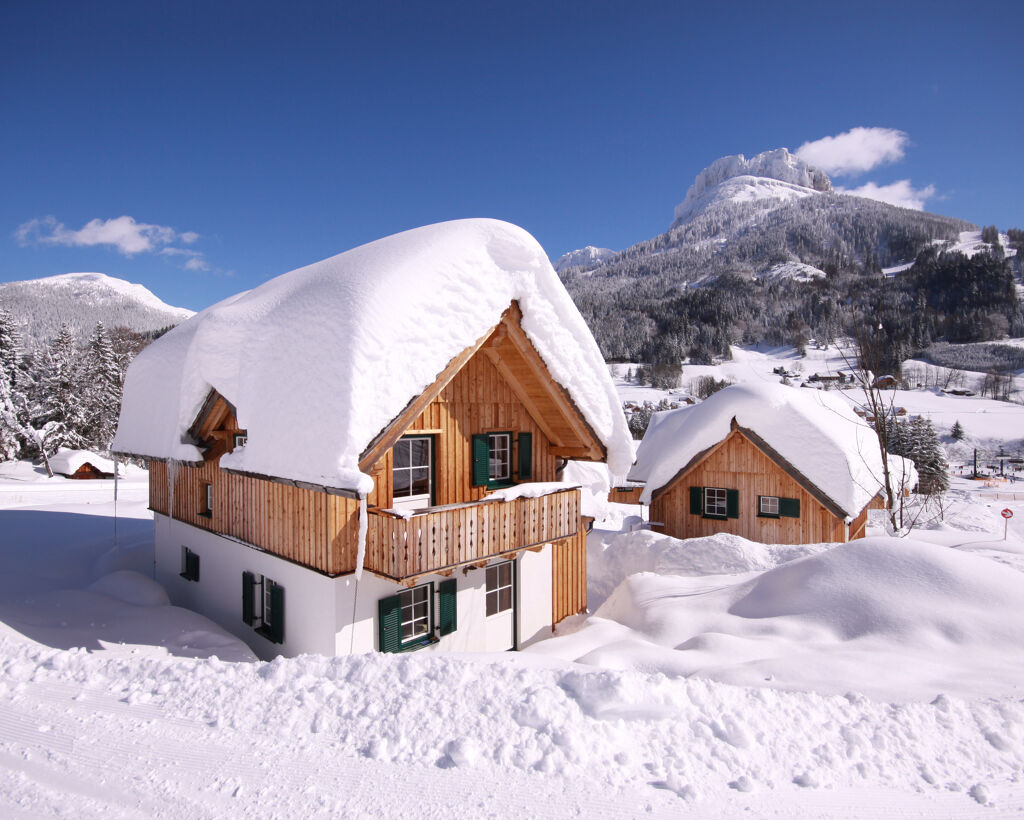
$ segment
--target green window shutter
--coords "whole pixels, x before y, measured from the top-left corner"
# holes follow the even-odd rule
[[[690,487],[689,491],[690,495],[690,513],[696,515],[703,515],[703,487]]]
[[[457,585],[455,578],[439,582],[439,614],[438,618],[439,634],[443,637],[457,630],[457,601],[456,597]]]
[[[490,448],[488,434],[472,435],[472,482],[473,486],[485,486],[489,483],[490,469]]]
[[[189,552],[186,558],[186,568],[189,580],[196,582],[200,581],[199,556],[197,553]]]
[[[532,433],[518,433],[518,477],[520,481],[532,479]]]
[[[783,517],[800,518],[800,499],[779,498],[779,515]]]
[[[251,627],[254,621],[253,602],[253,593],[255,581],[253,573],[246,571],[243,574],[243,590],[242,615],[243,621]]]
[[[284,642],[284,625],[285,619],[284,596],[284,588],[278,584],[273,584],[270,589],[270,606],[271,610],[270,629],[269,637],[272,642],[280,644]]]
[[[378,647],[380,652],[398,652],[401,647],[401,607],[400,596],[396,595],[378,600],[378,624],[379,636]]]
[[[727,518],[739,518],[739,495],[738,490],[727,489]]]

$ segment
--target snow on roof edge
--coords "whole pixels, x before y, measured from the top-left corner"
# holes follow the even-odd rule
[[[432,225],[388,237],[291,272],[209,307],[146,348],[129,368],[115,450],[177,460],[195,460],[196,451],[184,435],[212,388],[237,407],[239,424],[250,433],[247,446],[221,458],[224,468],[363,491],[373,486],[358,467],[358,458],[372,438],[432,383],[447,364],[486,333],[514,300],[523,312],[523,329],[556,381],[564,387],[623,475],[633,461],[630,439],[618,399],[595,341],[537,242],[523,229],[497,220],[473,219]]]

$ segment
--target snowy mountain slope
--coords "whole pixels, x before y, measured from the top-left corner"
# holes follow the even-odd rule
[[[791,154],[784,147],[756,155],[748,160],[741,154],[720,158],[699,173],[682,203],[675,208],[672,228],[687,222],[717,200],[727,200],[735,202],[746,202],[764,199],[772,199],[780,201],[832,190],[831,182],[827,175]]]
[[[576,267],[586,270],[592,270],[615,256],[617,252],[610,249],[590,246],[565,253],[552,263],[556,272],[560,272],[571,267]]]
[[[41,343],[56,335],[61,323],[66,323],[77,336],[84,339],[100,320],[109,328],[123,325],[140,332],[155,330],[177,324],[194,315],[194,311],[166,304],[144,286],[98,272],[63,274],[39,279],[0,283],[0,305],[10,312],[22,326],[27,344]]]
[[[977,230],[970,223],[832,190],[828,176],[780,149],[751,157],[723,157],[697,175],[666,232],[635,244],[594,268],[566,267],[559,273],[584,315],[607,358],[660,360],[696,349],[702,356],[723,354],[728,342],[781,343],[795,337],[789,332],[802,322],[809,324],[804,335],[835,335],[841,306],[858,293],[865,299],[881,286],[874,279],[880,269],[900,265],[934,243],[957,242],[963,232]],[[712,295],[694,292],[720,288]]]

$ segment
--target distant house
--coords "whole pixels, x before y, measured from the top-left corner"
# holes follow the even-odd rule
[[[52,472],[73,479],[113,479],[116,466],[112,460],[89,451],[65,449],[61,449],[48,459]]]
[[[864,536],[868,510],[884,508],[881,460],[876,435],[841,399],[773,384],[729,386],[695,407],[657,415],[640,446],[630,479],[646,483],[641,501],[650,505],[652,528],[680,539],[730,532],[758,542],[787,544],[848,541]]]
[[[557,480],[567,459],[606,461],[624,475],[633,457],[622,409],[596,344],[536,241],[518,227],[491,220],[466,220],[410,230],[289,273],[208,309],[151,344],[130,366],[115,449],[148,458],[158,577],[176,603],[198,610],[245,640],[261,656],[410,650],[497,651],[521,647],[550,634],[554,623],[586,609],[586,526],[579,489]]]

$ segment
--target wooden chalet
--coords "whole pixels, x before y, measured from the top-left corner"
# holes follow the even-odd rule
[[[358,470],[373,480],[369,491],[242,469],[237,465],[252,432],[238,422],[246,413],[213,388],[184,436],[202,458],[186,461],[150,456],[150,506],[157,517],[158,565],[175,601],[195,608],[243,636],[261,656],[312,651],[327,654],[369,650],[396,651],[425,647],[490,651],[520,647],[545,635],[562,619],[586,610],[586,533],[579,488],[559,483],[559,471],[567,459],[605,461],[609,450],[567,389],[557,381],[524,328],[523,310],[514,299],[486,332],[456,356],[395,417],[379,419],[379,429],[358,456]],[[171,524],[177,534],[161,537],[164,525]]]
[[[632,476],[647,480],[644,501],[649,504],[653,530],[679,538],[694,538],[729,532],[760,543],[779,544],[842,542],[864,537],[869,510],[885,508],[878,469],[869,479],[847,467],[850,452],[820,436],[808,437],[807,452],[800,454],[800,428],[804,418],[791,407],[808,404],[807,393],[782,386],[728,388],[703,402],[700,418],[667,419],[652,432],[656,442],[640,449]],[[664,454],[670,436],[695,437],[699,443],[669,453],[655,469],[650,462]],[[808,474],[819,459],[833,464],[821,474],[829,479],[828,483]],[[779,420],[772,421],[771,398],[781,396],[786,400],[778,405]],[[705,428],[709,418],[713,418],[717,406],[725,416],[715,420],[714,436]],[[864,426],[847,408],[841,424]],[[743,424],[732,412],[749,404]],[[861,448],[865,462],[878,458],[867,446]],[[800,463],[782,453],[799,453]],[[837,426],[840,434],[860,431]],[[845,468],[846,481],[836,483]]]

